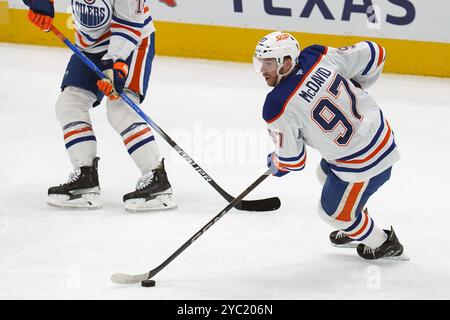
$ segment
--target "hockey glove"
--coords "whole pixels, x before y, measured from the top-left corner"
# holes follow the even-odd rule
[[[111,59],[107,60],[101,60],[101,68],[103,72],[107,78],[102,79],[97,81],[97,85],[100,90],[111,100],[115,100],[119,98],[119,95],[123,93],[123,89],[127,78],[128,72],[128,66],[125,61],[121,60],[120,59],[113,63]]]
[[[272,160],[272,158],[275,154],[275,152],[273,152],[269,154],[267,158],[267,165],[270,169],[273,176],[281,177],[285,175],[291,171],[285,171],[278,168],[276,166]]]
[[[30,9],[28,12],[28,17],[29,21],[42,30],[48,32],[52,24],[55,13],[53,4],[55,0],[22,0]]]

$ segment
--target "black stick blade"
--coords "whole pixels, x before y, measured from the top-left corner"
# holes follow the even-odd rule
[[[281,200],[277,197],[273,197],[271,198],[255,200],[243,200],[239,203],[237,204],[235,208],[239,210],[252,211],[258,212],[269,211],[273,211],[279,209],[281,205]]]

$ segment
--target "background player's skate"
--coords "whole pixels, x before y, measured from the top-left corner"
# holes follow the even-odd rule
[[[125,205],[125,209],[132,212],[149,211],[172,209],[176,208],[176,204],[172,198],[172,189],[168,179],[164,164],[164,159],[162,159],[160,165],[149,173],[141,177],[138,181],[135,191],[125,194],[123,198]]]
[[[58,186],[50,187],[48,191],[48,204],[59,207],[70,208],[93,209],[99,208],[103,205],[100,199],[100,189],[98,175],[98,163],[99,159],[97,156],[93,162],[93,166],[82,166],[71,173],[67,182]]]

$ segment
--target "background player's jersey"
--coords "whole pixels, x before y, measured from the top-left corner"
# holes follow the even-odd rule
[[[152,19],[147,4],[148,0],[71,0],[72,9],[75,31],[76,44],[82,51],[90,53],[96,53],[107,51],[104,59],[111,59],[115,60],[120,59],[126,60],[133,50],[139,47],[142,41],[155,31]]]
[[[302,50],[299,59],[299,66],[285,79],[268,94],[263,111],[263,116],[268,124],[269,132],[275,144],[274,162],[281,171],[297,171],[303,169],[306,159],[305,144],[317,149],[337,176],[346,181],[364,181],[382,172],[394,164],[399,158],[391,127],[374,99],[364,90],[375,82],[382,70],[386,55],[385,49],[373,42],[365,41],[352,46],[338,49],[314,45]]]

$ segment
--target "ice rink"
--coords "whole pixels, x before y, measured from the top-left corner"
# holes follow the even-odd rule
[[[270,177],[247,197],[251,199],[278,195],[283,206],[276,212],[255,213],[232,210],[155,277],[156,288],[112,284],[110,277],[114,272],[143,273],[158,265],[228,204],[162,139],[156,136],[179,208],[169,212],[132,214],[123,211],[122,195],[134,189],[139,173],[124,147],[121,139],[109,125],[103,104],[91,113],[98,144],[99,170],[104,207],[96,211],[72,211],[49,207],[46,203],[47,187],[65,182],[72,169],[64,147],[61,130],[54,114],[54,106],[65,67],[71,53],[69,49],[0,44],[1,75],[0,80],[1,165],[0,172],[0,299],[328,299],[450,299],[450,293],[450,168],[450,79],[431,78],[385,74],[369,91],[379,103],[394,130],[402,160],[394,167],[391,179],[368,202],[369,212],[377,224],[385,228],[394,227],[410,258],[410,262],[388,261],[367,262],[358,257],[355,249],[336,249],[329,244],[328,235],[332,229],[321,220],[316,209],[322,191],[314,173],[321,156],[310,148],[305,170],[279,178]],[[268,89],[249,64],[183,59],[156,56],[148,96],[141,108],[161,127],[229,193],[237,195],[266,170],[265,157],[272,149],[261,115],[261,107]]]

